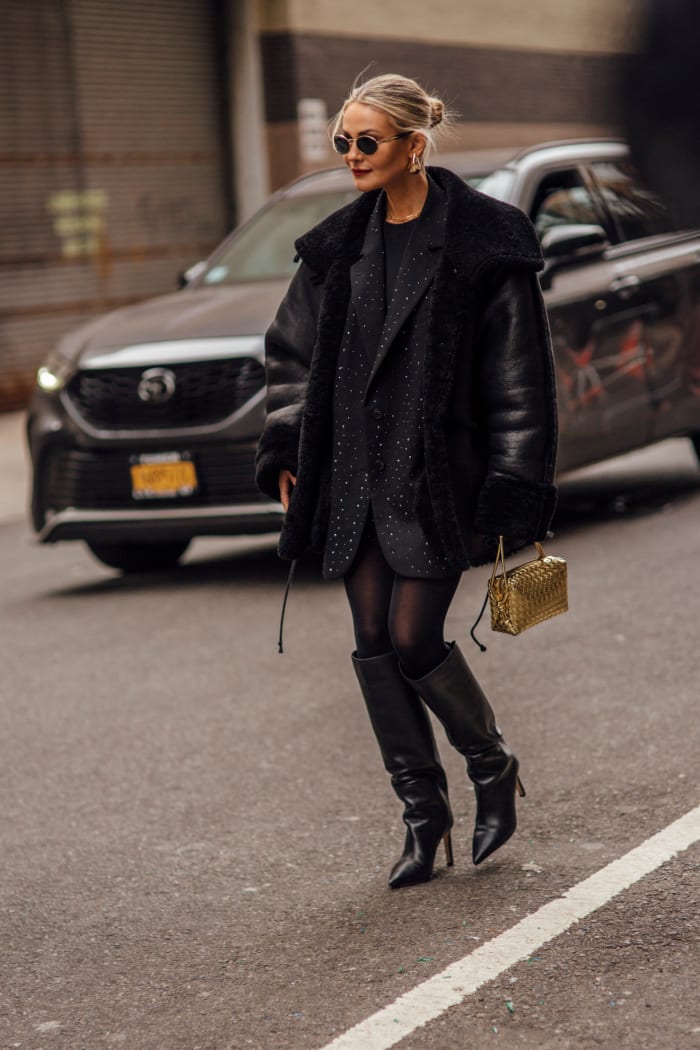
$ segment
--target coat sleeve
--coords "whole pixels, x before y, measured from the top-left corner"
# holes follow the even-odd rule
[[[262,492],[274,499],[279,499],[278,473],[286,468],[296,476],[298,465],[298,452],[302,418],[309,371],[316,335],[322,287],[306,264],[302,262],[294,277],[265,338],[266,402],[266,417],[263,431],[258,443],[256,458],[256,483]]]
[[[534,271],[514,270],[494,281],[481,321],[478,337],[479,380],[482,423],[486,428],[488,459],[487,472],[478,498],[475,526],[479,532],[527,541],[544,538],[550,525],[556,502],[556,490],[553,484],[557,436],[556,385],[549,329],[539,283]]]

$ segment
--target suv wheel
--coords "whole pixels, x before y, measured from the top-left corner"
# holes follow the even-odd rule
[[[144,573],[161,571],[174,568],[189,545],[190,539],[158,543],[124,543],[118,544],[87,541],[87,545],[98,560],[113,568],[119,569],[126,573]]]
[[[690,438],[694,448],[696,455],[700,461],[700,433],[695,433],[690,435]]]

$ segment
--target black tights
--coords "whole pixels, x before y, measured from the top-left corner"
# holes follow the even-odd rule
[[[402,667],[410,678],[420,678],[434,669],[445,658],[444,621],[460,579],[460,574],[442,579],[418,579],[399,576],[387,565],[373,528],[370,524],[364,535],[357,555],[344,580],[353,619],[358,658],[366,659],[395,650]]]

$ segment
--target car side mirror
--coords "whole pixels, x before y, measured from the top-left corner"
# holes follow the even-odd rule
[[[582,255],[600,255],[609,245],[609,239],[604,229],[598,225],[581,225],[568,224],[550,227],[543,235],[541,241],[542,254],[547,261],[560,261]]]

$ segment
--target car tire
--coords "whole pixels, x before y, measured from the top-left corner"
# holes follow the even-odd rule
[[[189,545],[190,539],[157,543],[104,543],[87,541],[87,545],[95,557],[107,566],[129,573],[139,574],[162,571],[174,568],[177,564]]]
[[[690,434],[690,439],[692,443],[694,450],[700,462],[700,433]]]

